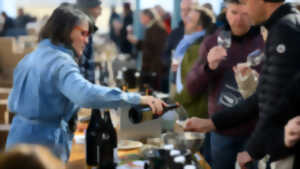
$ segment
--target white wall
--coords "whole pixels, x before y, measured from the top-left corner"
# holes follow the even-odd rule
[[[16,0],[0,0],[0,10],[1,12],[4,11],[9,15],[7,16],[15,17],[16,15]]]

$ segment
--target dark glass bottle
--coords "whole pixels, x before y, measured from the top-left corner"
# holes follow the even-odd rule
[[[110,116],[109,111],[105,111],[104,115],[105,127],[103,132],[98,135],[97,146],[97,153],[98,165],[98,169],[113,169],[117,166],[116,165],[114,161],[114,150],[117,146],[117,137],[115,129],[113,127]]]
[[[149,106],[143,106],[139,105],[132,107],[129,111],[129,120],[133,123],[135,124],[140,123],[151,120],[159,118],[162,115],[154,114]],[[179,107],[179,104],[169,104],[169,105],[163,108],[163,113],[176,108]]]
[[[98,164],[97,161],[97,140],[99,133],[101,133],[103,130],[104,122],[102,118],[101,117],[100,110],[96,109],[94,109],[93,108],[91,117],[86,133],[86,138],[85,136],[86,142],[86,163],[90,166],[95,166]]]
[[[104,117],[105,125],[107,129],[110,134],[111,143],[112,143],[114,148],[117,148],[117,142],[118,144],[117,140],[118,142],[117,137],[117,133],[114,127],[113,128],[113,124],[111,118],[110,113],[107,109],[104,114]]]

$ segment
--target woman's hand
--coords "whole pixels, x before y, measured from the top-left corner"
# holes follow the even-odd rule
[[[131,43],[133,44],[137,44],[138,40],[139,39],[135,38],[137,37],[132,34],[128,34],[127,36],[127,40]]]
[[[163,107],[167,106],[167,104],[163,101],[159,99],[155,98],[152,96],[141,96],[141,104],[150,106],[153,112],[153,113],[158,114],[159,114],[159,115],[163,113]]]
[[[216,128],[212,120],[210,119],[205,119],[193,117],[193,118],[187,120],[184,131],[193,131],[202,132],[206,133],[204,132],[209,132],[215,130]]]
[[[294,146],[300,139],[300,116],[298,116],[294,118],[289,121],[285,127],[285,135],[284,140],[286,147],[290,147],[289,148]]]

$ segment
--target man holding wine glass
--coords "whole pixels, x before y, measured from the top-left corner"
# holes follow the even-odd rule
[[[187,76],[186,83],[187,91],[193,96],[204,91],[208,91],[208,112],[211,117],[216,112],[235,105],[243,99],[238,90],[234,77],[233,67],[240,62],[246,62],[248,54],[258,49],[263,49],[264,43],[259,28],[251,27],[251,22],[244,5],[238,2],[238,0],[229,0],[226,5],[227,5],[226,17],[228,22],[225,26],[218,30],[212,35],[204,39],[199,50],[199,58]],[[212,169],[233,169],[235,164],[237,153],[241,151],[254,126],[254,121],[223,132],[216,131],[211,133],[211,145]]]
[[[300,147],[298,143],[295,147],[290,147],[289,143],[284,147],[284,134],[286,134],[286,141],[289,140],[289,131],[284,132],[285,127],[290,125],[289,120],[299,114],[299,96],[296,97],[299,92],[299,83],[300,61],[299,55],[300,51],[299,45],[300,41],[300,13],[292,4],[284,3],[284,0],[240,0],[247,8],[248,13],[255,25],[263,24],[269,32],[266,43],[265,56],[265,60],[260,74],[259,83],[255,93],[246,100],[231,108],[227,108],[221,111],[216,112],[210,119],[193,119],[188,121],[186,130],[195,130],[201,132],[207,132],[215,130],[222,130],[238,126],[242,123],[255,119],[255,117],[259,117],[256,127],[247,143],[245,150],[238,155],[237,159],[242,169],[245,169],[247,164],[255,160],[263,158],[266,154],[270,155],[271,161],[280,162],[276,160],[289,157],[289,155],[294,155],[295,159],[293,165],[294,169],[300,168]]]

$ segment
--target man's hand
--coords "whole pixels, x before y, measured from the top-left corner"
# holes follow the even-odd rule
[[[220,63],[224,60],[225,60],[225,59],[227,55],[226,49],[225,48],[220,46],[215,46],[217,47],[213,47],[208,53],[207,59],[208,61],[208,65],[211,70],[214,70],[218,68]]]
[[[284,140],[286,147],[288,147],[289,148],[294,146],[300,139],[300,116],[297,116],[289,121],[285,127],[285,133]]]
[[[238,163],[241,169],[247,169],[246,166],[246,164],[253,161],[252,157],[250,156],[248,152],[245,151],[243,152],[238,153],[237,160]]]
[[[214,123],[213,125],[213,121],[210,119],[203,119],[194,117],[192,118],[187,120],[184,131],[190,131],[205,132],[203,133],[212,131],[216,129]]]

